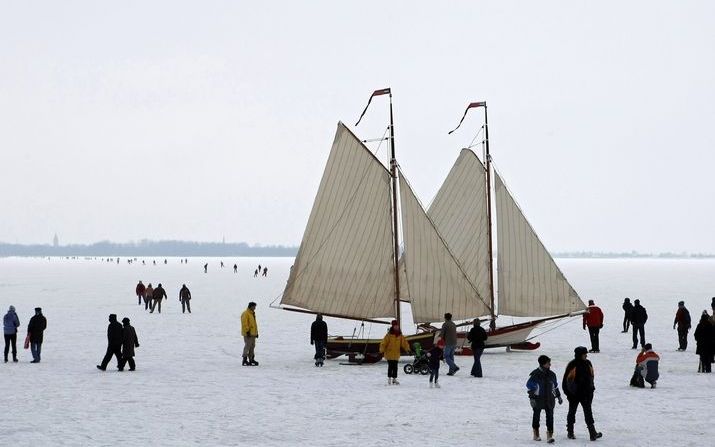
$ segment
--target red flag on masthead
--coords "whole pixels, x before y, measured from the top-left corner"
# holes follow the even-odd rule
[[[389,88],[384,88],[386,89],[382,89],[374,91],[370,97],[367,104],[365,108],[361,114],[355,126],[357,126],[363,117],[367,110],[370,104],[373,97],[387,94],[391,94],[391,89]]]
[[[457,130],[461,125],[466,116],[466,115],[470,108],[486,107],[486,102],[482,101],[483,102],[473,102],[469,104],[465,110],[464,114],[461,119],[457,127],[448,133],[449,134],[450,134]]]

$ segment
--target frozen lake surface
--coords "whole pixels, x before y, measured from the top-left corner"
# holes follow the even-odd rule
[[[449,378],[443,365],[440,389],[429,389],[427,376],[400,375],[401,386],[386,386],[386,362],[365,366],[343,366],[333,359],[320,369],[314,367],[308,333],[313,316],[268,308],[281,293],[293,258],[223,258],[227,268],[219,269],[219,259],[190,258],[187,265],[174,258],[156,258],[158,265],[115,263],[88,260],[0,258],[0,309],[3,314],[14,304],[21,321],[20,346],[34,307],[41,306],[48,321],[40,364],[30,364],[30,351],[20,349],[20,363],[0,364],[3,415],[0,419],[0,439],[7,446],[82,445],[381,445],[516,446],[537,444],[531,440],[531,412],[524,385],[540,354],[549,355],[559,380],[575,346],[590,344],[579,317],[536,337],[542,348],[531,352],[486,351],[482,360],[485,378],[470,378],[471,357],[456,358],[463,370]],[[559,265],[584,300],[595,299],[605,313],[600,354],[589,354],[597,375],[594,411],[597,429],[605,435],[596,445],[625,446],[703,446],[714,438],[715,375],[696,374],[698,362],[691,330],[687,353],[676,352],[678,335],[671,327],[678,300],[684,299],[695,324],[715,293],[715,260],[588,260],[558,259]],[[622,302],[624,297],[639,298],[649,314],[645,337],[661,356],[658,389],[634,389],[627,386],[636,360],[629,334],[621,334]],[[117,372],[113,362],[104,374],[95,368],[105,352],[108,313],[130,318],[139,338],[136,372]],[[240,315],[249,301],[256,301],[260,337],[255,351],[260,367],[241,367]],[[163,284],[169,296],[160,313],[150,314],[137,305],[134,290],[137,281]],[[564,404],[555,410],[556,443],[571,446],[590,445],[581,411],[577,414],[576,441],[566,440]],[[356,322],[327,318],[330,335],[352,335]],[[192,314],[182,314],[177,292],[183,282],[192,290]],[[381,325],[365,325],[365,335],[381,337],[386,329]],[[253,278],[253,271],[259,263],[269,267],[268,278]],[[203,262],[209,262],[209,273],[203,274]],[[412,334],[414,327],[405,325],[403,332]],[[232,273],[234,261],[240,266],[238,274]]]

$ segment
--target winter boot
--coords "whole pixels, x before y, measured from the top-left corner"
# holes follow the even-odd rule
[[[547,431],[547,443],[554,443],[555,441],[553,437],[553,431]]]
[[[540,434],[539,435],[539,430],[540,429],[536,428],[534,429],[533,430],[533,440],[536,441],[541,441]]]
[[[441,387],[438,382],[435,381],[434,385],[436,389],[437,388],[441,388]]]
[[[574,430],[573,425],[569,424],[568,426],[567,424],[567,438],[570,439],[576,439],[574,433],[573,428]]]
[[[388,385],[392,385],[392,378],[390,377],[387,378],[387,383]]]
[[[398,385],[401,383],[396,379],[398,378],[393,378],[392,380],[394,385]]]
[[[6,355],[4,358],[4,362],[7,363],[8,362],[8,358]]]
[[[18,362],[18,360],[17,355],[13,353],[13,362]]]
[[[590,439],[592,441],[594,441],[602,437],[602,433],[596,431],[594,425],[589,425],[588,428]]]
[[[259,364],[258,362],[253,359],[250,359],[249,364],[251,366],[258,366]]]
[[[244,356],[242,359],[242,366],[249,366],[249,361],[248,363],[247,357]]]

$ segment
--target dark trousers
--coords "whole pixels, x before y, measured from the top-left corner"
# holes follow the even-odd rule
[[[142,299],[142,294],[137,294],[138,300],[138,305],[141,305]]]
[[[588,330],[590,338],[591,346],[593,351],[599,351],[599,336],[600,328],[598,327],[588,327]]]
[[[625,315],[623,321],[623,331],[626,332],[629,330],[630,326],[630,321],[627,315]]]
[[[645,336],[644,325],[638,325],[634,324],[632,325],[633,331],[633,348],[636,348],[638,344],[638,334],[640,334],[640,346],[643,347],[646,342],[645,341]]]
[[[388,360],[388,367],[387,376],[390,378],[397,378],[398,361],[396,360]]]
[[[554,421],[553,417],[554,413],[554,408],[543,408],[546,416],[546,426],[549,432],[554,432],[554,427],[553,423]],[[532,426],[533,429],[538,429],[540,425],[540,414],[543,409],[538,407],[533,409]]]
[[[437,367],[433,367],[435,368],[430,367],[430,375],[429,382],[431,383],[434,381],[436,383],[438,382],[439,372],[439,364]]]
[[[119,362],[118,369],[122,371],[126,363],[128,363],[130,368],[130,370],[135,370],[135,363],[133,357],[122,357],[120,361]]]
[[[181,300],[182,309],[182,313],[186,312],[184,311],[187,310],[188,310],[189,313],[191,313],[190,304],[190,300],[186,299],[182,299],[184,300]],[[160,308],[159,311],[160,313]]]
[[[315,354],[314,359],[316,360],[321,359],[325,359],[326,355],[325,350],[326,342],[324,341],[316,341],[314,342],[315,350]]]
[[[117,365],[120,366],[122,357],[121,352],[121,344],[116,346],[108,346],[104,358],[102,359],[101,366],[105,370],[114,355],[117,359]]]
[[[41,348],[42,342],[32,341],[30,343],[30,350],[33,357],[33,362],[37,363],[41,361]]]
[[[5,343],[4,350],[4,358],[7,362],[10,346],[12,349],[13,360],[17,358],[17,346],[16,348],[17,333],[13,334],[4,334],[4,339]]]
[[[161,306],[162,298],[161,298],[157,300],[152,300],[152,302],[150,304],[150,313],[153,313],[155,309],[158,309],[158,313],[161,313]]]
[[[146,310],[148,310],[150,306],[150,304],[151,298],[144,297],[145,309]]]
[[[591,405],[592,405],[593,396],[591,393],[590,395],[577,397],[577,396],[568,397],[568,403],[567,426],[573,427],[575,420],[575,415],[579,404],[581,405],[584,413],[584,418],[587,426],[593,426],[594,423]]]
[[[482,377],[482,370],[481,363],[480,359],[484,349],[482,348],[472,348],[473,352],[474,361],[471,372],[471,375],[477,377]]]
[[[687,337],[689,329],[687,328],[682,328],[682,330],[679,326],[677,330],[678,332],[679,345],[679,349],[684,350],[688,349],[687,348]]]
[[[704,354],[699,354],[700,360],[700,368],[699,372],[707,373],[711,373],[712,360],[712,356],[708,353]]]

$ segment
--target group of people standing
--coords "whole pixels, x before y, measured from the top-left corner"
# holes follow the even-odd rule
[[[109,324],[107,330],[108,347],[100,365],[96,365],[97,369],[105,371],[112,357],[116,356],[117,362],[117,370],[122,371],[128,362],[130,371],[134,371],[136,367],[134,359],[135,353],[135,348],[140,347],[135,329],[130,323],[130,319],[126,317],[122,319],[122,324],[118,323],[116,314],[109,314]]]
[[[135,288],[135,292],[138,300],[138,304],[141,305],[143,300],[145,309],[150,311],[152,313],[156,310],[161,314],[161,308],[162,300],[168,299],[166,292],[161,283],[159,283],[155,289],[150,282],[146,287],[140,279]],[[191,299],[191,292],[185,284],[182,284],[182,287],[179,292],[179,300],[182,306],[182,313],[188,312],[191,313],[190,301]]]
[[[27,327],[27,333],[24,345],[25,349],[30,349],[33,359],[30,363],[39,363],[41,360],[41,349],[43,341],[43,335],[47,325],[47,321],[40,307],[35,307],[35,313],[31,318]],[[4,362],[8,363],[9,359],[8,354],[12,351],[12,358],[13,362],[18,362],[17,353],[17,335],[20,325],[20,321],[17,315],[15,307],[11,305],[8,310],[3,319],[4,341],[5,341],[4,352]]]

